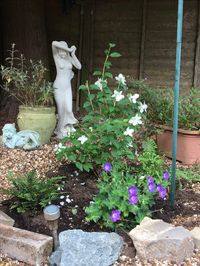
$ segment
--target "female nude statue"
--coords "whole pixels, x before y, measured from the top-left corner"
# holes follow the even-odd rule
[[[54,93],[55,100],[57,105],[58,115],[58,123],[56,128],[55,133],[59,139],[64,137],[75,130],[73,126],[77,121],[72,111],[72,96],[71,79],[73,78],[74,74],[72,70],[73,66],[80,70],[81,68],[81,64],[77,58],[75,54],[76,48],[75,46],[68,47],[67,43],[63,41],[52,41],[52,47],[53,55],[56,67],[57,74],[53,86],[55,88]]]

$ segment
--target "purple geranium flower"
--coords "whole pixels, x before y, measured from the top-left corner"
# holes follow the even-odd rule
[[[159,192],[160,197],[163,199],[164,199],[167,193],[166,189],[164,188],[162,188]]]
[[[157,185],[156,188],[157,191],[159,192],[164,189],[162,186],[163,185]]]
[[[136,186],[132,186],[128,188],[128,191],[129,195],[137,195],[137,187]]]
[[[139,201],[137,200],[139,200],[137,195],[130,195],[129,198],[130,204],[134,205],[135,204]]]
[[[114,210],[111,212],[110,219],[113,221],[111,222],[116,222],[120,220],[121,217],[120,216],[121,213],[120,210]]]
[[[104,170],[106,173],[111,171],[112,169],[112,165],[108,162],[104,163],[103,166]]]
[[[164,177],[165,180],[168,180],[169,178],[169,173],[166,169],[164,172],[163,178]]]
[[[148,176],[147,179],[148,179],[148,183],[153,183],[153,177],[152,176]]]
[[[148,186],[148,191],[150,192],[154,192],[155,188],[155,184],[152,182],[153,183],[149,183]]]

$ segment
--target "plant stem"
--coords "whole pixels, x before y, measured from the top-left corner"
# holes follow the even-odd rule
[[[91,99],[90,96],[91,95],[88,83],[88,81],[86,81],[86,85],[89,97],[90,104],[93,111],[94,111],[94,107]]]

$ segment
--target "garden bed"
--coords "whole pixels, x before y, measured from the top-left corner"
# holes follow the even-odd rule
[[[0,170],[1,182],[0,186],[9,186],[9,183],[6,177],[7,171],[12,169],[15,174],[22,174],[26,171],[36,168],[40,175],[47,174],[49,177],[58,175],[65,176],[63,183],[65,181],[63,193],[64,199],[60,199],[58,203],[61,207],[61,217],[59,223],[59,231],[77,228],[89,231],[109,231],[101,228],[100,224],[90,223],[86,222],[84,208],[89,205],[89,203],[97,192],[96,184],[97,176],[92,172],[88,173],[79,171],[72,165],[66,163],[68,162],[58,162],[55,158],[53,150],[56,141],[53,139],[51,145],[44,145],[42,149],[28,152],[26,152],[19,150],[9,150],[0,146]],[[158,201],[154,209],[153,218],[160,218],[167,222],[177,225],[182,225],[188,229],[192,229],[196,226],[200,226],[200,183],[190,183],[182,182],[182,188],[177,191],[176,196],[176,204],[174,210],[171,209],[169,205],[169,198],[165,201],[161,200]],[[2,204],[0,205],[0,209],[6,211],[9,215],[15,219],[17,227],[37,232],[48,234],[50,233],[43,218],[43,213],[38,213],[33,216],[31,213],[20,214],[20,215],[15,212],[10,212],[8,208],[9,199],[4,201],[7,198],[1,195]],[[132,243],[127,236],[123,234],[127,244],[118,265],[163,265],[158,262],[147,264],[147,262],[142,262],[145,264],[140,264],[141,262],[134,257],[134,249]],[[200,253],[198,252],[186,265],[200,261]],[[163,208],[163,212],[158,211]]]

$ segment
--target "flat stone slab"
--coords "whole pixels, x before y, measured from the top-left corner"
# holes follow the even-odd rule
[[[32,232],[1,224],[0,225],[0,253],[5,254],[12,258],[20,261],[25,262],[31,265],[41,265],[46,262],[49,255],[51,254],[53,245],[53,241],[52,237]]]
[[[178,264],[182,262],[187,258],[191,257],[193,253],[194,247],[194,243],[192,235],[189,231],[181,226],[176,227],[161,220],[155,220],[145,217],[139,226],[136,226],[129,234],[132,239],[137,252],[137,254],[140,258],[145,259],[153,260],[154,259],[169,260],[173,262]]]
[[[15,222],[14,220],[2,211],[0,209],[0,224],[8,225],[9,226],[13,226]]]
[[[50,265],[63,266],[108,266],[113,264],[117,260],[121,253],[123,246],[123,239],[119,235],[115,233],[93,232],[85,232],[81,230],[68,230],[60,233],[59,238],[60,246],[58,250],[52,254],[49,261]]]
[[[195,227],[192,231],[191,229],[191,233],[192,235],[194,240],[195,248],[200,250],[200,227]]]

